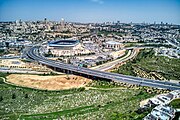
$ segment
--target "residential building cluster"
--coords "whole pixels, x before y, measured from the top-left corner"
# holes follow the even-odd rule
[[[178,49],[173,48],[159,47],[160,48],[156,48],[155,50],[156,54],[155,52],[156,55],[166,56],[172,58],[180,58],[180,48]]]
[[[152,113],[150,113],[142,120],[172,120],[175,116],[175,114],[176,110],[170,106],[169,107],[169,103],[175,99],[179,99],[180,97],[180,90],[174,90],[169,93],[165,94],[161,94],[149,99],[147,103],[144,105],[140,107],[143,108],[154,107],[151,112]]]

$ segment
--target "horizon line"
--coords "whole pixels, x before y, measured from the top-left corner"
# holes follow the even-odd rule
[[[119,20],[107,21],[97,22],[90,22],[76,21],[67,21],[69,20],[65,21],[65,22],[72,23],[82,23],[87,24],[94,23],[99,24],[106,23],[110,22],[108,23],[117,23],[119,21],[120,23],[131,24],[163,24],[161,23],[165,24],[180,25],[179,23],[166,22],[162,21],[147,22],[146,21],[140,22],[132,22],[134,21],[128,22],[122,22]],[[61,20],[62,19],[58,20],[47,19],[46,16],[44,19],[32,20],[24,20],[20,19],[12,20],[0,20],[0,22],[12,22],[21,21],[19,20],[26,22],[31,22],[40,21],[44,21],[44,20],[46,17],[47,21],[52,22],[60,22]]]

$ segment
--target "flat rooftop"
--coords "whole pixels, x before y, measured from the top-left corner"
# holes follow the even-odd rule
[[[122,43],[114,41],[109,41],[105,43],[108,44],[112,44],[113,45],[118,44],[122,44]]]
[[[57,41],[52,41],[48,42],[48,45],[51,47],[59,47],[68,46],[66,47],[70,46],[74,46],[78,44],[79,42],[79,40],[55,40]]]

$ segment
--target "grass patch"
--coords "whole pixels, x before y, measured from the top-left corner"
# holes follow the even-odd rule
[[[121,85],[120,85],[116,82],[110,82],[99,80],[95,80],[91,82],[86,86],[90,87],[101,88],[112,88],[121,87]]]
[[[170,106],[171,106],[176,109],[180,109],[180,98],[176,98],[178,99],[173,99],[175,100],[171,101]]]
[[[119,73],[122,74],[136,76],[148,78],[153,79],[160,79],[159,75],[166,79],[171,80],[169,79],[179,80],[180,76],[180,59],[176,59],[160,56],[155,56],[155,51],[154,53],[153,49],[143,49],[145,50],[141,50],[137,57],[133,60],[128,62],[120,67],[119,69],[112,71],[113,72]],[[140,74],[138,74],[137,75],[137,70],[138,70]],[[151,74],[151,73],[155,73],[156,74]],[[141,73],[142,73],[144,74],[141,75]]]
[[[5,77],[9,75],[9,73],[6,73],[0,72],[0,77],[2,77],[7,78]]]
[[[126,113],[131,110],[131,111],[135,111],[139,106],[140,101],[154,95],[155,94],[150,94],[141,89],[140,90],[132,89],[123,89],[101,90],[92,90],[94,89],[86,90],[84,88],[56,91],[48,91],[36,90],[32,89],[13,86],[3,83],[0,87],[0,107],[1,105],[0,114],[0,119],[9,119],[14,120],[18,118],[28,120],[42,120],[59,119],[57,118],[66,119],[79,119],[83,120],[88,118],[95,119],[111,119],[111,115],[116,112],[121,113]],[[102,82],[98,87],[112,88],[117,86],[112,83],[106,82]]]

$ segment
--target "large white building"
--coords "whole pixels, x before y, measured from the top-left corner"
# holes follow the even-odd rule
[[[115,49],[116,50],[120,49],[124,47],[122,43],[114,41],[110,41],[106,42],[106,48],[111,49]]]

